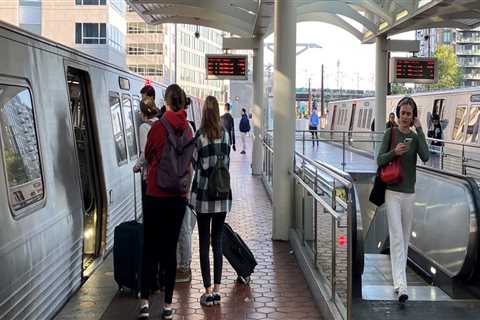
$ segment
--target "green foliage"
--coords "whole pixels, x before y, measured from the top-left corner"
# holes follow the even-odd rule
[[[5,158],[8,175],[9,185],[12,186],[20,185],[29,181],[26,171],[26,169],[20,156],[16,153],[7,151]]]
[[[436,89],[457,88],[461,86],[462,78],[463,77],[461,69],[457,62],[457,59],[455,51],[453,47],[445,45],[440,45],[436,50],[434,56],[437,60],[438,66],[439,81],[429,87],[432,89]]]
[[[409,89],[402,84],[398,83],[391,83],[391,94],[395,95],[398,94],[407,94],[409,91]]]

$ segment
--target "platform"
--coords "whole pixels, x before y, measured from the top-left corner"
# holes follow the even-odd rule
[[[231,169],[233,196],[233,210],[227,217],[227,221],[242,237],[252,250],[258,263],[249,288],[235,283],[236,274],[224,258],[223,282],[221,291],[224,297],[220,306],[207,308],[199,306],[199,298],[203,291],[199,261],[197,228],[193,234],[193,258],[192,267],[193,281],[188,284],[177,284],[173,300],[176,313],[174,320],[229,319],[288,319],[315,320],[322,319],[302,274],[295,260],[295,256],[290,254],[288,242],[271,241],[272,219],[272,205],[260,178],[251,175],[249,150],[245,156],[238,152],[232,152]],[[138,300],[128,293],[122,294],[117,291],[117,286],[113,278],[112,254],[110,254],[103,264],[68,303],[57,316],[56,320],[86,319],[93,320],[100,319],[109,320],[136,319],[138,308]],[[159,319],[162,295],[154,295],[152,300],[151,319]]]

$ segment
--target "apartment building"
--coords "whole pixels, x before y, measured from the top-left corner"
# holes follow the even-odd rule
[[[124,0],[57,0],[53,1],[39,0],[1,0],[0,5],[0,19],[19,27],[65,45],[82,51],[120,66],[125,66],[126,5]]]

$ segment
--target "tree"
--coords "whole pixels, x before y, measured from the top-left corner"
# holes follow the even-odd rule
[[[408,88],[403,85],[404,84],[396,83],[391,83],[391,94],[395,95],[398,94],[406,94],[409,92]]]
[[[446,45],[440,45],[435,51],[434,56],[437,60],[438,66],[438,82],[429,86],[433,89],[437,89],[454,88],[460,87],[463,75],[460,67],[457,62],[457,58],[453,47]]]

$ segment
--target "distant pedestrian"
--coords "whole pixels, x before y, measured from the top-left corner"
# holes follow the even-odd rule
[[[242,113],[240,122],[239,127],[240,133],[241,131],[242,149],[241,154],[246,154],[246,138],[251,128],[250,129],[250,124],[247,113],[245,108],[242,108]]]
[[[225,103],[224,109],[224,113],[221,117],[222,124],[224,129],[226,130],[229,135],[229,141],[231,148],[232,146],[233,151],[236,151],[235,141],[235,137],[234,120],[230,112],[231,111],[231,107],[229,103]]]
[[[210,306],[214,304],[219,304],[221,299],[220,290],[223,263],[222,248],[222,242],[225,218],[232,206],[232,195],[230,187],[230,178],[228,170],[230,161],[230,147],[228,133],[221,126],[218,103],[216,97],[208,96],[205,101],[202,113],[201,127],[196,135],[197,139],[193,162],[195,171],[190,202],[197,213],[199,240],[201,272],[205,291],[200,298],[200,303],[205,306]],[[211,242],[213,252],[214,274],[214,283],[212,289],[209,255],[209,246]]]
[[[424,134],[417,116],[417,107],[415,101],[409,97],[404,97],[399,102],[396,109],[396,115],[399,120],[399,127],[394,126],[386,130],[377,160],[379,166],[383,167],[395,159],[399,159],[401,172],[399,179],[386,185],[385,200],[389,232],[390,252],[394,290],[398,297],[399,302],[404,303],[408,298],[406,274],[406,267],[410,235],[414,211],[417,153],[424,162],[430,158]],[[416,128],[415,132],[410,129],[413,124]]]
[[[395,112],[394,114],[393,112],[389,114],[389,119],[387,123],[386,124],[386,129],[394,127],[398,127],[398,125],[395,120]]]
[[[433,168],[440,168],[441,162],[440,164],[440,159],[442,152],[442,148],[444,144],[443,141],[431,141],[431,159],[430,163]],[[436,139],[443,140],[443,132],[442,127],[440,123],[440,119],[438,114],[433,114],[431,120],[432,118],[432,126],[426,135],[430,138]],[[476,137],[475,133],[473,136]]]
[[[309,129],[311,133],[312,137],[312,145],[314,145],[316,138],[317,146],[319,145],[318,135],[319,117],[316,108],[313,108],[312,111],[309,121]]]

